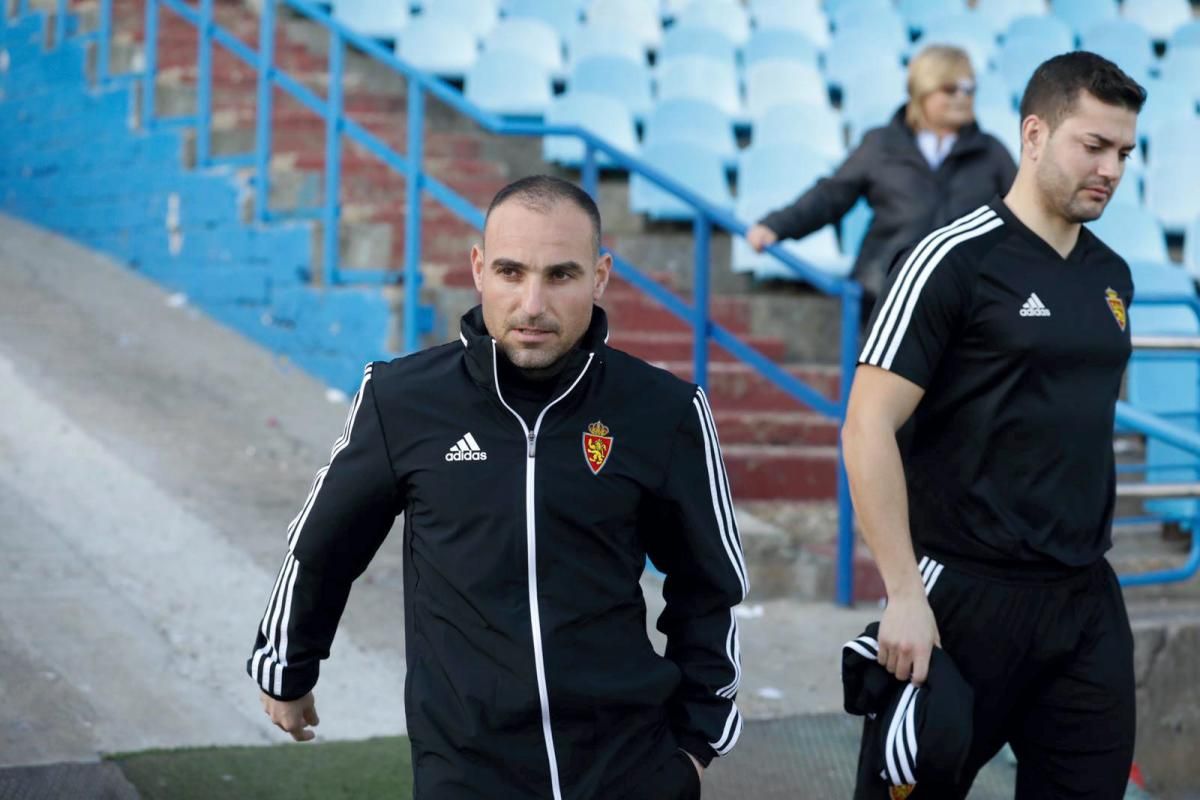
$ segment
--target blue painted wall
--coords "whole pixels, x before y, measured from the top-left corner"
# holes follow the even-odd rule
[[[0,211],[61,234],[107,255],[171,289],[186,294],[191,304],[335,387],[351,392],[357,389],[365,361],[394,357],[385,350],[391,311],[379,288],[310,287],[315,238],[308,222],[253,225],[241,220],[249,196],[231,167],[189,171],[184,166],[184,131],[177,129],[135,130],[136,90],[129,80],[105,89],[89,88],[85,75],[86,45],[70,41],[53,52],[43,51],[45,16],[33,14],[0,27],[0,66],[8,65],[0,74]]]

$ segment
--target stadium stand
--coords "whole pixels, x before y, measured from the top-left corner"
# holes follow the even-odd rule
[[[720,155],[701,145],[684,141],[666,141],[644,147],[641,155],[645,161],[681,183],[718,207],[732,211],[733,201],[726,175],[726,167]],[[637,174],[630,180],[630,205],[632,210],[658,220],[690,221],[694,215],[692,207]]]
[[[612,97],[584,92],[572,92],[556,97],[548,109],[544,120],[549,124],[577,125],[595,133],[616,147],[632,155],[637,155],[640,149],[633,115],[624,103]],[[546,161],[576,168],[584,162],[585,150],[583,143],[573,137],[549,136],[543,139],[543,157]],[[611,159],[603,154],[598,154],[598,165],[611,165]]]
[[[383,39],[395,39],[407,26],[411,17],[409,5],[402,3],[390,3],[379,0],[337,0],[333,7],[334,18],[350,27],[367,35]]]
[[[464,91],[467,98],[486,110],[510,116],[525,117],[542,117],[552,100],[552,81],[551,72],[544,63],[526,54],[504,50],[496,50],[481,54],[465,76]]]
[[[511,17],[500,21],[484,39],[483,44],[485,54],[503,52],[517,54],[527,59],[538,63],[552,75],[561,77],[564,69],[563,47],[560,35],[550,24],[540,19],[520,17]]]
[[[471,68],[478,57],[478,41],[475,35],[452,20],[418,16],[411,21],[397,42],[396,49],[397,56],[418,68],[443,77],[461,79]]]
[[[658,103],[646,120],[644,142],[647,148],[673,142],[690,142],[700,146],[720,157],[725,165],[731,167],[736,164],[738,149],[730,117],[722,110],[706,100],[694,97],[682,97]]]
[[[1151,77],[1151,70],[1155,60],[1154,47],[1149,32],[1137,22],[1127,18],[1113,18],[1089,26],[1081,36],[1081,48],[1097,53],[1112,61],[1137,80],[1144,83]]]

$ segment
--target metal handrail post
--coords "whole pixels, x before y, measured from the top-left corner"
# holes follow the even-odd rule
[[[199,15],[197,69],[198,73],[197,98],[197,117],[196,160],[199,167],[204,168],[210,166],[211,146],[211,125],[212,103],[211,96],[212,64],[213,6],[213,0],[200,0]]]
[[[421,278],[420,262],[421,254],[421,211],[424,182],[423,164],[424,90],[418,81],[410,79],[407,85],[408,94],[407,103],[408,128],[407,149],[408,172],[405,237],[404,294],[404,352],[409,355],[417,350],[419,343],[418,309]]]
[[[329,81],[325,122],[325,180],[323,214],[323,260],[326,285],[334,285],[340,282],[338,258],[339,243],[341,134],[343,127],[343,89],[344,43],[337,31],[330,31],[328,77]]]
[[[694,368],[693,381],[707,391],[708,353],[710,322],[709,312],[710,296],[710,251],[711,227],[709,219],[702,213],[697,211],[694,221],[693,317],[693,362]]]
[[[67,27],[68,5],[68,0],[57,0],[55,16],[55,38],[54,49],[60,49],[64,43],[66,37]]]
[[[111,43],[112,31],[112,10],[113,0],[101,0],[100,9],[97,75],[98,75],[98,82],[103,83],[107,82],[110,76]]]
[[[158,0],[147,0],[145,12],[144,35],[144,59],[145,69],[143,80],[141,103],[141,125],[144,130],[150,130],[154,127],[155,105],[155,87],[157,68],[158,8]]]
[[[594,146],[590,141],[585,141],[585,155],[583,163],[581,176],[583,190],[599,204],[598,185],[599,176],[598,171],[597,154]]]
[[[838,541],[836,587],[836,603],[845,606],[852,606],[854,599],[854,560],[855,556],[854,515],[849,483],[839,436],[837,465]],[[853,376],[857,363],[861,306],[861,288],[856,284],[849,284],[842,290],[841,339],[841,376],[839,412],[839,421],[844,422],[846,418]]]
[[[257,98],[255,160],[256,166],[255,220],[261,224],[267,221],[269,201],[269,171],[271,151],[270,143],[272,110],[272,88],[275,0],[263,0],[260,16],[259,47],[257,71]]]

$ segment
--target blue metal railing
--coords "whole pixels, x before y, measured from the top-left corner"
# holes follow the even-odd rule
[[[423,133],[426,95],[431,96],[496,134],[519,136],[565,135],[580,140],[586,149],[580,177],[585,190],[595,198],[598,188],[598,154],[605,154],[613,166],[635,173],[689,204],[695,210],[693,296],[689,304],[613,253],[615,273],[692,325],[694,381],[707,385],[709,341],[723,347],[796,400],[829,417],[843,421],[857,359],[861,287],[852,281],[831,277],[802,262],[777,243],[766,250],[800,278],[841,301],[840,369],[841,381],[837,399],[825,397],[712,320],[709,307],[709,249],[713,226],[743,237],[749,226],[651,165],[620,150],[579,126],[508,120],[471,104],[453,87],[402,62],[378,42],[349,29],[306,0],[263,0],[257,51],[215,23],[212,0],[198,0],[195,9],[181,0],[147,0],[145,14],[145,67],[142,76],[142,127],[193,125],[197,128],[197,160],[201,167],[217,163],[251,164],[255,170],[254,218],[258,223],[304,215],[322,222],[323,285],[396,282],[397,272],[382,269],[343,271],[338,269],[338,232],[342,136],[350,140],[407,179],[405,261],[399,277],[404,286],[404,347],[409,352],[417,348],[421,242],[421,199],[426,193],[465,223],[482,230],[484,215],[463,197],[423,169]],[[325,194],[322,208],[284,215],[269,208],[272,92],[276,87],[325,120]],[[402,155],[343,112],[344,47],[353,47],[407,79],[407,153]],[[214,157],[211,151],[213,42],[256,70],[257,115],[254,153],[241,156]],[[156,115],[157,46],[160,4],[198,29],[196,115],[162,119]],[[275,65],[274,50],[277,8],[280,4],[322,26],[329,33],[328,96],[323,99]],[[849,487],[840,453],[837,462],[838,543],[836,601],[845,605],[852,603],[854,538]],[[1122,405],[1117,418],[1126,427],[1170,441],[1200,456],[1200,442],[1157,419]],[[97,71],[101,82],[111,80],[112,0],[101,0]],[[56,31],[67,32],[67,0],[58,0]],[[19,0],[19,14],[28,14],[28,0]]]

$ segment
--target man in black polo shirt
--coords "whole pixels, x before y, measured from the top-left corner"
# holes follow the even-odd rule
[[[1118,583],[1103,554],[1110,548],[1115,479],[1112,444],[1115,404],[1131,345],[1126,312],[1134,291],[1127,264],[1080,224],[1099,218],[1121,177],[1146,91],[1114,65],[1092,53],[1076,52],[1052,58],[1037,69],[1021,99],[1022,149],[1019,172],[1010,193],[933,232],[896,259],[870,324],[853,387],[843,437],[847,469],[865,537],[882,573],[889,600],[879,628],[878,658],[898,679],[921,684],[926,676],[932,646],[943,647],[975,690],[973,738],[965,769],[956,785],[891,786],[887,777],[860,768],[856,797],[964,798],[979,768],[1008,741],[1018,757],[1017,798],[1122,797],[1132,761],[1135,720],[1131,633]],[[898,764],[915,763],[909,737],[875,730],[868,721],[865,736],[885,736],[885,747]]]

